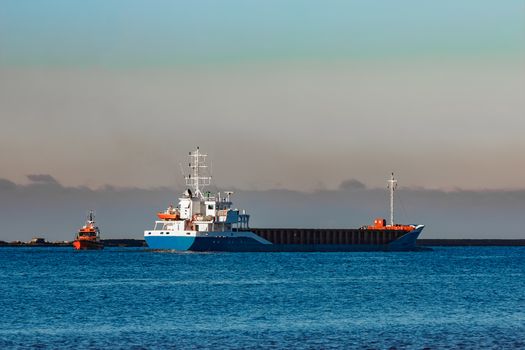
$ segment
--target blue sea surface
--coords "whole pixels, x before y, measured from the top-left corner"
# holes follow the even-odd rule
[[[69,248],[0,248],[0,349],[30,348],[51,349],[103,348],[107,349],[220,348],[367,349],[434,349],[525,348],[525,247],[438,247],[429,252],[375,253],[193,253],[155,252],[142,249],[120,248],[79,252]]]

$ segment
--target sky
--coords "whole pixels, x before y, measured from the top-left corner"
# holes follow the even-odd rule
[[[244,205],[256,209],[258,200],[275,201],[276,215],[260,214],[259,226],[285,225],[275,217],[288,209],[296,195],[304,196],[305,206],[287,226],[314,225],[306,214],[319,209],[315,194],[337,193],[344,182],[352,178],[364,183],[368,194],[383,190],[389,173],[393,170],[406,190],[423,194],[408,198],[424,202],[436,221],[415,210],[421,218],[437,223],[427,233],[435,238],[452,234],[459,224],[464,237],[490,236],[487,212],[491,212],[502,222],[518,209],[525,209],[524,200],[502,201],[508,193],[521,199],[525,176],[524,152],[525,104],[525,0],[407,1],[256,1],[66,0],[34,1],[0,0],[0,177],[9,190],[23,191],[24,196],[2,195],[0,203],[7,213],[23,205],[37,212],[36,197],[44,185],[58,192],[52,208],[78,207],[80,220],[88,208],[82,208],[84,191],[102,196],[117,188],[119,194],[137,190],[174,196],[182,186],[180,163],[186,164],[186,154],[198,145],[212,158],[214,181],[218,187],[252,195],[243,198]],[[463,227],[461,219],[449,221],[451,230],[438,223],[440,198],[473,198],[466,195],[477,194],[487,201],[475,221],[465,211],[465,221],[480,223]],[[361,226],[371,213],[365,211],[353,218],[327,220],[336,227]],[[358,208],[359,197],[344,196],[345,201],[326,195],[326,206]],[[110,229],[112,233],[132,231],[149,223],[138,221]],[[147,201],[130,209],[123,218],[133,217],[154,205]],[[32,227],[0,235],[0,239],[12,239],[35,231]],[[55,228],[57,238],[67,237],[72,227]],[[48,213],[49,223],[59,220],[59,210]],[[13,227],[21,227],[12,215],[4,218]],[[522,237],[518,225],[507,236]],[[457,210],[471,210],[453,199]],[[160,202],[151,212],[166,206]]]

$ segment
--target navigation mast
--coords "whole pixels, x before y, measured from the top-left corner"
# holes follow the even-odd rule
[[[94,223],[95,221],[95,215],[93,210],[90,210],[88,213],[87,222],[90,223]]]
[[[195,151],[189,153],[190,162],[189,165],[190,170],[190,174],[185,177],[186,183],[187,186],[191,186],[194,192],[194,195],[202,198],[203,195],[200,188],[205,186],[209,186],[211,182],[211,176],[203,176],[203,172],[200,170],[207,168],[206,161],[207,154],[201,154],[198,146]]]
[[[390,225],[394,227],[394,192],[397,188],[397,181],[394,177],[394,173],[392,171],[391,177],[392,178],[387,181],[388,183],[388,187],[390,191]]]

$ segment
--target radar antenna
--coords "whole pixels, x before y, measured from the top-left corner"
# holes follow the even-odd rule
[[[394,177],[394,173],[392,171],[391,177],[392,178],[387,181],[388,183],[388,187],[390,191],[390,225],[394,227],[394,192],[397,188],[397,181]]]
[[[206,164],[206,160],[207,154],[201,154],[198,146],[195,151],[189,153],[190,163],[189,162],[190,174],[185,177],[186,185],[191,187],[193,189],[194,195],[203,198],[203,193],[202,195],[201,189],[205,187],[210,185],[211,181],[211,176],[203,176],[203,171],[200,170],[208,168]]]

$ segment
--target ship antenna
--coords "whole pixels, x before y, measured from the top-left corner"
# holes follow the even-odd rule
[[[90,210],[88,216],[88,221],[93,222],[94,222],[94,211],[92,210]]]
[[[394,177],[394,173],[392,171],[391,178],[391,179],[387,181],[388,183],[388,187],[390,191],[390,225],[394,227],[394,191],[396,190],[397,186],[397,181]]]
[[[207,155],[201,153],[198,146],[195,151],[189,153],[190,162],[189,164],[190,170],[190,174],[185,177],[187,186],[191,186],[195,195],[203,199],[203,195],[201,191],[201,187],[210,185],[211,181],[211,176],[203,176],[200,170],[208,167],[206,164],[206,159]]]

